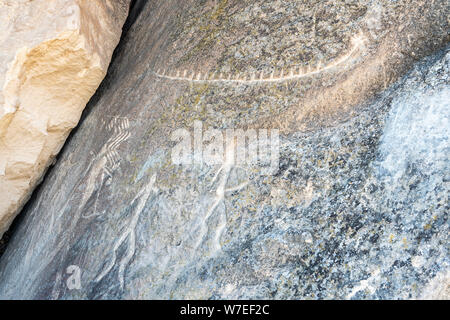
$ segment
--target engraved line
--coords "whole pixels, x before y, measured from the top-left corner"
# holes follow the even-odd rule
[[[118,279],[122,290],[124,287],[124,278],[125,270],[135,253],[136,244],[135,243],[135,230],[140,216],[152,192],[158,191],[154,187],[156,180],[156,174],[154,174],[147,185],[142,189],[132,201],[130,205],[137,201],[138,203],[134,210],[132,218],[124,233],[118,239],[113,247],[112,253],[112,257],[107,266],[96,278],[95,282],[101,281],[113,268],[117,260],[117,251],[122,244],[128,239],[128,245],[126,251],[126,255],[119,262]]]
[[[306,70],[297,68],[297,73],[292,69],[290,70],[288,75],[284,77],[284,70],[281,69],[280,76],[276,77],[273,70],[269,78],[264,78],[262,71],[259,78],[253,74],[248,80],[247,76],[241,77],[239,72],[235,79],[231,74],[225,78],[222,72],[218,79],[210,78],[207,73],[203,79],[200,72],[196,77],[194,71],[191,77],[181,76],[169,76],[165,71],[162,73],[152,71],[157,77],[170,80],[196,82],[212,82],[235,83],[245,83],[252,84],[270,82],[281,82],[300,79],[322,73],[337,67],[344,63],[352,57],[355,52],[362,48],[367,39],[363,36],[359,36],[352,40],[353,46],[351,50],[345,55],[333,62],[322,67],[321,63],[313,70],[309,65]]]

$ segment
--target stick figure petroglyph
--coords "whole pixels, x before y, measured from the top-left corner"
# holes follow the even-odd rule
[[[212,184],[218,181],[217,187],[215,191],[215,197],[212,206],[209,208],[201,222],[199,239],[195,245],[195,249],[199,248],[205,240],[209,229],[207,223],[208,220],[216,211],[219,205],[225,201],[226,194],[239,191],[245,188],[249,182],[245,182],[233,187],[227,188],[227,184],[230,179],[230,175],[233,169],[238,168],[245,169],[235,164],[234,153],[234,148],[235,144],[232,144],[232,147],[227,150],[226,158],[222,166],[218,170],[213,179]],[[226,227],[226,220],[227,212],[226,214],[226,207],[224,214],[219,214],[220,222],[215,231],[215,234],[213,240],[213,248],[215,252],[221,249],[220,239]],[[220,175],[220,179],[218,179]]]
[[[129,132],[129,120],[125,117],[108,116],[109,122],[102,120],[103,124],[112,134],[100,151],[96,156],[94,152],[91,152],[92,159],[86,169],[80,175],[82,178],[72,189],[67,198],[75,199],[74,195],[80,188],[84,188],[80,201],[77,205],[81,212],[81,218],[87,218],[99,215],[97,212],[97,205],[100,193],[103,187],[109,184],[114,172],[118,169],[121,159],[117,151],[118,147],[132,135]],[[52,213],[51,220],[51,226],[65,213],[66,200],[55,219]],[[93,196],[95,196],[93,207],[94,209],[92,214],[88,215],[83,210],[89,207],[87,205]],[[77,221],[77,214],[72,221],[73,226]]]
[[[79,205],[80,208],[84,208],[95,192],[94,208],[93,213],[89,215],[85,214],[82,215],[83,218],[89,218],[98,215],[97,208],[98,199],[103,186],[109,183],[114,173],[119,166],[121,160],[117,150],[120,145],[130,137],[129,128],[129,120],[126,118],[116,117],[112,117],[111,121],[107,124],[106,128],[113,133],[101,150],[98,155],[94,158],[93,163],[94,163],[89,172],[86,184],[86,188]]]
[[[130,204],[131,207],[137,201],[137,205],[133,208],[131,220],[120,237],[118,238],[113,247],[110,261],[100,274],[96,277],[95,282],[100,282],[113,268],[117,261],[117,251],[122,244],[127,240],[128,240],[125,256],[119,260],[119,264],[118,277],[121,289],[124,289],[124,278],[125,270],[135,253],[136,245],[136,227],[141,214],[152,193],[157,192],[157,188],[155,186],[156,178],[156,174],[154,174],[147,185],[137,194]]]

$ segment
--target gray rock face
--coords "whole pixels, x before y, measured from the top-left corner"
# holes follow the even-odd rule
[[[355,299],[448,298],[449,268],[448,246],[449,142],[450,90],[449,83],[450,47],[442,50],[415,64],[407,74],[377,96],[367,95],[381,83],[387,87],[396,77],[377,78],[384,72],[364,75],[373,80],[343,85],[369,66],[389,39],[391,27],[384,17],[364,30],[361,21],[374,21],[377,11],[362,1],[350,1],[311,24],[293,9],[302,4],[314,14],[315,2],[245,1],[185,1],[150,1],[119,48],[109,74],[89,106],[81,125],[66,145],[58,161],[24,212],[5,253],[0,260],[0,298],[87,299],[151,298],[156,299],[243,299]],[[243,164],[231,161],[225,145],[224,156],[216,165],[207,159],[207,148],[199,158],[196,136],[215,127],[214,138],[226,138],[226,129],[256,129],[259,141],[267,128],[273,138],[279,128],[279,142],[272,140],[269,160]],[[173,151],[181,145],[174,137],[175,133],[189,133],[192,156],[179,165]],[[436,9],[433,29],[428,38],[438,47],[446,42]],[[302,23],[315,29],[316,41],[307,46],[308,37],[299,36],[299,45],[291,41]],[[407,1],[377,1],[386,16],[399,13]],[[326,62],[309,70],[295,69],[300,56],[309,61],[315,57]],[[313,103],[333,100],[340,91],[343,98],[326,108],[312,109]],[[405,41],[402,61],[404,69],[414,61]],[[362,27],[364,41],[350,44],[349,39]],[[418,47],[415,56],[424,55],[430,47]],[[274,172],[266,172],[270,161],[276,163]],[[348,93],[358,87],[362,97]],[[203,146],[214,144],[206,137]],[[266,15],[266,26],[259,20]]]

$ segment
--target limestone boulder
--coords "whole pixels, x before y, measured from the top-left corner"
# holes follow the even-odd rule
[[[105,75],[114,50],[120,38],[123,24],[127,16],[130,0],[111,1],[107,0],[6,0],[0,2],[0,104],[0,236],[4,233],[62,147],[71,129],[75,127],[86,104],[94,93]]]

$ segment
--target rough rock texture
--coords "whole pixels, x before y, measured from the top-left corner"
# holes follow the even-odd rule
[[[84,120],[65,148],[57,163],[26,210],[0,263],[0,298],[70,299],[75,298],[274,298],[278,299],[319,298],[448,298],[449,124],[449,65],[447,1],[269,1],[265,0],[205,1],[154,1],[150,1],[123,41],[108,76],[87,109]],[[280,164],[274,175],[263,174],[262,166],[204,165],[179,166],[172,163],[171,152],[176,143],[168,139],[177,128],[191,130],[197,119],[207,128],[280,128]],[[427,59],[416,60],[433,52]]]
[[[0,103],[0,237],[8,227],[63,145],[72,128],[77,125],[82,111],[105,76],[113,51],[119,41],[123,24],[128,12],[129,0],[112,1],[108,0],[5,0],[0,2]]]

